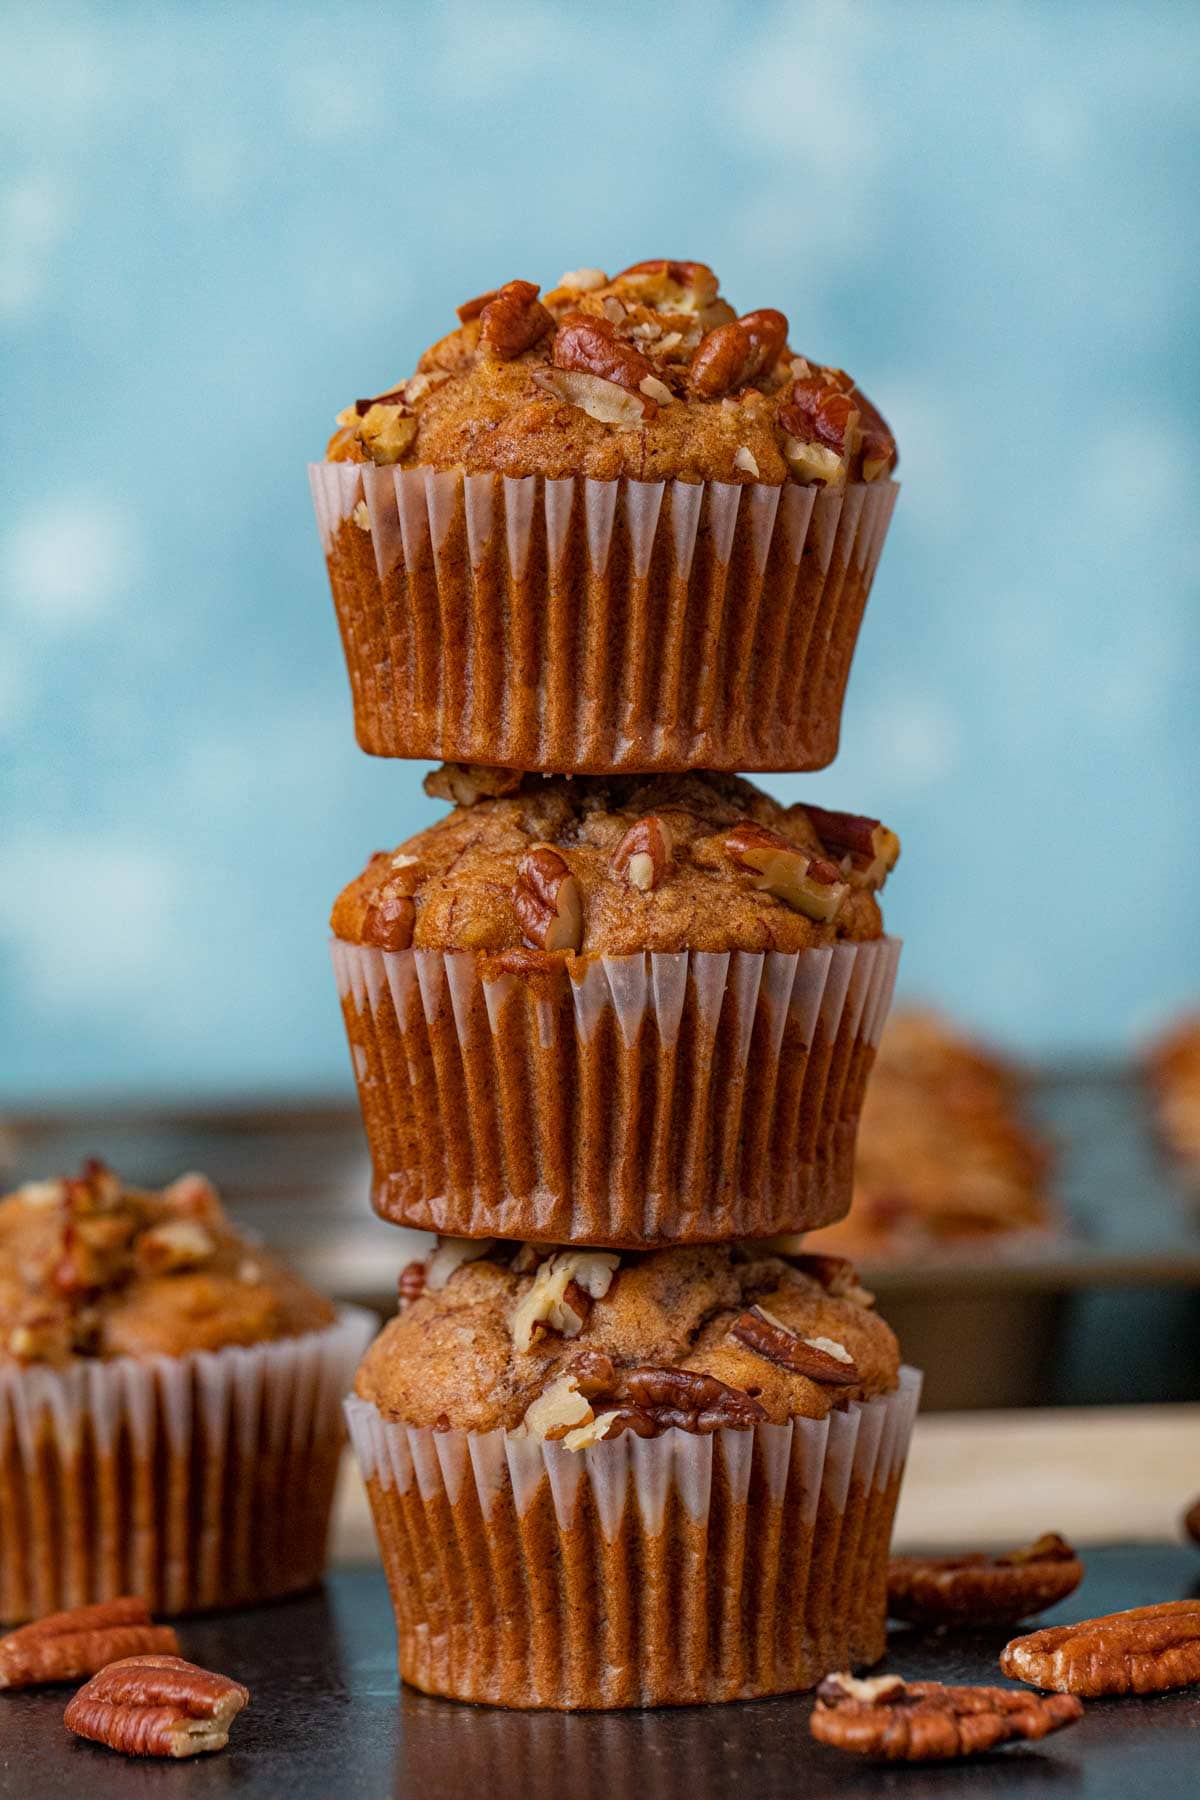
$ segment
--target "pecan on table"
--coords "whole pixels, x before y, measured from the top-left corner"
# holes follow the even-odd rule
[[[892,1618],[924,1626],[975,1626],[1011,1623],[1045,1610],[1073,1592],[1083,1577],[1083,1565],[1068,1542],[1051,1532],[1026,1547],[998,1555],[971,1553],[941,1557],[897,1556],[890,1559],[888,1569],[888,1612]]]
[[[1000,1655],[1001,1671],[1036,1687],[1086,1697],[1155,1693],[1200,1682],[1200,1600],[1189,1599],[1136,1608],[1069,1625],[1047,1628],[1012,1640]]]
[[[148,1653],[176,1653],[179,1647],[175,1631],[171,1627],[154,1625],[145,1602],[139,1597],[123,1597],[48,1615],[0,1638],[0,1688],[15,1688],[77,1680],[93,1674],[119,1658]]]
[[[249,1701],[248,1689],[233,1680],[202,1669],[178,1657],[149,1655],[128,1658],[109,1664],[80,1689],[66,1709],[63,1723],[75,1734],[125,1754],[181,1758],[221,1749],[227,1744],[231,1720]]]
[[[817,1701],[810,1719],[811,1734],[821,1743],[857,1755],[892,1761],[949,1760],[984,1753],[1012,1740],[1036,1740],[1075,1722],[1083,1714],[1082,1704],[1072,1696],[1058,1695],[1048,1698],[990,1686],[947,1686],[937,1682],[906,1682],[895,1676],[858,1681],[846,1674],[829,1675],[817,1688]]]

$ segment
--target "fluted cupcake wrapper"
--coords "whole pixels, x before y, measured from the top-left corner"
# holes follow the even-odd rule
[[[830,1669],[877,1661],[885,1642],[886,1568],[892,1522],[920,1388],[920,1374],[905,1368],[896,1392],[810,1419],[701,1436],[674,1429],[646,1441],[628,1433],[581,1450],[503,1432],[435,1431],[385,1419],[371,1402],[353,1396],[346,1404],[352,1443],[366,1483],[396,1615],[401,1678],[428,1693],[518,1707],[616,1707],[724,1701],[809,1688]]]
[[[333,940],[333,957],[373,1165],[375,1210],[397,1223],[448,1234],[633,1247],[723,1240],[813,1229],[844,1216],[851,1199],[854,1145],[864,1089],[894,986],[901,941],[886,938],[785,953],[652,953],[579,959],[575,967],[484,976],[475,954],[416,950],[388,952]]]
[[[843,697],[857,634],[899,488],[894,482],[853,483],[839,490],[786,484],[523,478],[318,462],[309,474],[351,685],[358,742],[374,754],[565,772],[816,769],[836,755]]]
[[[158,1613],[176,1613],[260,1600],[308,1587],[320,1577],[343,1434],[340,1405],[377,1320],[361,1308],[344,1308],[328,1329],[258,1345],[167,1356],[0,1370],[0,1618],[8,1623],[133,1592]]]

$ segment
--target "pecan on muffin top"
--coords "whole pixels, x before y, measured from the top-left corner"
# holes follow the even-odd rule
[[[402,1278],[402,1309],[368,1351],[356,1378],[356,1392],[386,1416],[413,1426],[484,1431],[498,1428],[564,1441],[571,1450],[626,1431],[652,1437],[676,1425],[693,1432],[825,1416],[833,1407],[895,1389],[900,1357],[894,1334],[875,1313],[850,1264],[836,1258],[783,1255],[757,1244],[672,1248],[639,1254],[444,1238],[423,1265],[411,1265]]]
[[[321,1329],[335,1322],[334,1307],[232,1227],[211,1184],[202,1175],[185,1174],[158,1193],[126,1187],[110,1169],[94,1159],[85,1163],[79,1176],[28,1183],[0,1201],[0,1366],[64,1365],[79,1357],[178,1355],[236,1345],[248,1346]]]
[[[717,277],[705,264],[658,259],[636,264],[610,280],[600,269],[574,270],[541,299],[536,283],[515,279],[458,307],[460,326],[424,353],[412,377],[344,409],[325,458],[523,476],[706,480],[830,486],[888,478],[897,461],[895,443],[887,423],[844,372],[797,356],[788,347],[788,319],[777,309],[763,307],[740,316],[719,294]]]
[[[446,764],[425,779],[428,793],[458,802],[453,812],[391,852],[378,852],[335,902],[330,925],[338,939],[382,948],[622,955],[646,951],[795,951],[836,941],[866,941],[883,935],[877,892],[899,856],[899,839],[874,819],[798,804],[784,807],[740,777],[709,772],[670,776],[543,776]]]

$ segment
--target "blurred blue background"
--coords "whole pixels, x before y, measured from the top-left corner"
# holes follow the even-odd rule
[[[563,269],[666,255],[711,261],[738,307],[783,306],[798,349],[851,369],[896,425],[904,490],[860,643],[836,766],[818,777],[775,779],[777,791],[880,813],[903,833],[905,857],[888,893],[888,922],[907,937],[905,984],[1016,1046],[1039,1052],[1124,1046],[1200,985],[1195,869],[1200,536],[1197,247],[1199,9],[1185,5],[620,5],[124,5],[17,7],[2,14],[0,293],[6,403],[3,411],[0,918],[4,1091],[31,1101],[84,1092],[239,1093],[349,1086],[324,937],[329,902],[366,856],[435,816],[416,767],[359,754],[305,476],[341,405],[406,373],[464,298],[515,274],[553,283]]]

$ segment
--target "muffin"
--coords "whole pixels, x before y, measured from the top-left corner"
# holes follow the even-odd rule
[[[396,1614],[401,1678],[426,1692],[517,1707],[606,1708],[733,1700],[809,1688],[830,1669],[874,1662],[884,1651],[887,1548],[920,1377],[901,1368],[895,1339],[846,1264],[827,1258],[781,1257],[754,1245],[675,1248],[640,1254],[448,1241],[402,1278],[403,1308],[365,1355],[347,1408],[353,1444],[363,1470]]]
[[[884,1031],[862,1109],[857,1145],[853,1203],[847,1218],[814,1238],[812,1246],[862,1259],[918,1258],[931,1251],[969,1245],[1034,1243],[1057,1223],[1047,1189],[1051,1150],[1026,1114],[1022,1072],[933,1012],[909,1007],[892,1014]]]
[[[0,1201],[0,1617],[7,1623],[135,1592],[156,1612],[175,1612],[255,1601],[306,1587],[319,1579],[342,1438],[339,1405],[371,1327],[367,1314],[336,1309],[232,1228],[211,1185],[200,1175],[185,1175],[158,1193],[129,1188],[94,1160],[77,1177],[31,1183]]]
[[[659,260],[638,264],[610,280],[600,270],[576,270],[541,299],[535,284],[516,280],[462,305],[459,327],[424,353],[413,376],[346,408],[311,483],[352,689],[358,743],[370,753],[567,772],[809,769],[828,765],[837,749],[843,695],[860,623],[897,492],[895,443],[884,420],[845,373],[792,353],[786,316],[767,307],[737,317],[706,265]]]
[[[746,781],[727,775],[563,778],[447,766],[426,779],[429,792],[459,801],[451,815],[371,863],[338,897],[332,915],[335,966],[372,1159],[374,1207],[393,1222],[449,1234],[646,1247],[809,1230],[843,1216],[850,1201],[855,1132],[866,1080],[894,982],[899,943],[884,936],[877,893],[900,850],[897,838],[876,820],[774,801]]]
[[[1200,1188],[1200,1010],[1181,1016],[1151,1044],[1143,1059],[1159,1140],[1172,1157],[1186,1182]]]

